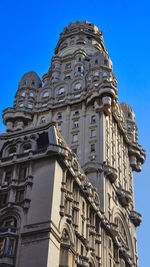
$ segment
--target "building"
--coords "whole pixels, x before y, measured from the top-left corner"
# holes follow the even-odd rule
[[[86,21],[77,21],[66,26],[60,36],[48,73],[43,76],[43,87],[41,80],[35,72],[31,71],[25,74],[20,81],[15,97],[13,108],[8,108],[3,111],[3,120],[8,132],[0,135],[0,266],[27,267],[100,267],[121,267],[138,266],[136,228],[141,222],[141,215],[134,209],[133,171],[140,171],[145,159],[145,152],[138,143],[137,128],[135,121],[135,116],[130,106],[125,103],[119,104],[117,96],[117,80],[113,73],[112,63],[104,44],[102,32],[93,24]]]

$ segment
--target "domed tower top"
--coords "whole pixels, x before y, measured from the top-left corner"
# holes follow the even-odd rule
[[[25,73],[21,79],[19,83],[18,89],[19,89],[23,88],[21,89],[28,87],[28,88],[32,88],[37,89],[41,87],[42,85],[41,79],[39,77],[36,73],[37,72],[31,71],[26,73]]]
[[[135,124],[135,115],[131,107],[129,107],[131,106],[126,103],[121,103],[120,105],[125,115],[126,119],[126,120],[130,120],[134,122]]]
[[[97,27],[92,23],[90,23],[86,21],[77,21],[73,23],[71,23],[66,27],[64,29],[60,36],[59,40],[55,49],[55,54],[59,56],[63,56],[69,53],[70,52],[71,53],[80,48],[84,49],[90,56],[90,54],[94,54],[97,50],[101,50],[107,53],[103,38],[103,34],[98,27]]]

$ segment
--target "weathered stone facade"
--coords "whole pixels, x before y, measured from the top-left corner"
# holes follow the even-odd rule
[[[76,267],[83,266],[95,267],[99,266],[110,267],[138,266],[138,260],[136,238],[136,228],[141,222],[141,215],[134,210],[133,180],[132,171],[140,171],[145,159],[145,152],[138,143],[137,128],[135,121],[135,116],[130,106],[125,103],[119,104],[117,90],[117,80],[113,73],[112,63],[106,50],[101,31],[93,23],[77,21],[68,25],[61,34],[48,73],[43,76],[43,87],[40,79],[36,73],[32,71],[24,74],[19,84],[15,99],[13,108],[8,108],[3,111],[3,120],[8,132],[0,136],[0,247],[0,266],[31,267],[35,266],[42,267]]]

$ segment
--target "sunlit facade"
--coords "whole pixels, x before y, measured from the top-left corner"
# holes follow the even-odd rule
[[[85,21],[78,21],[67,25],[61,34],[49,69],[41,81],[38,75],[33,71],[24,74],[19,83],[18,89],[16,93],[13,107],[3,110],[3,121],[8,132],[0,135],[0,266],[5,267],[11,266],[16,267],[105,267],[126,267],[133,266],[138,267],[138,262],[136,228],[141,222],[141,215],[134,209],[133,171],[141,172],[141,166],[145,160],[145,152],[138,143],[137,127],[135,121],[135,116],[131,108],[127,103],[118,103],[117,80],[113,73],[113,66],[104,43],[102,32],[92,23]]]

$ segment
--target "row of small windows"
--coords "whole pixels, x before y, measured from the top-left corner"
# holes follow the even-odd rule
[[[29,103],[28,102],[27,108],[32,109],[33,107],[33,105]],[[20,102],[19,107],[24,107],[24,105],[25,104],[21,103]]]
[[[34,97],[34,96],[33,92],[30,92],[29,95],[30,97]],[[24,97],[25,97],[26,93],[24,92],[22,92],[21,96]]]

